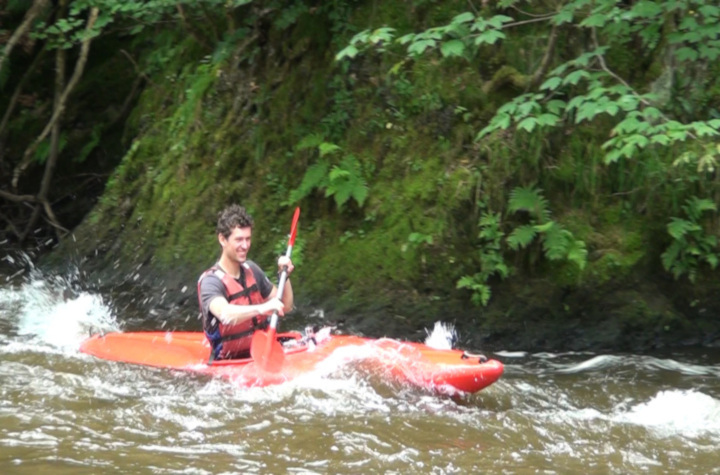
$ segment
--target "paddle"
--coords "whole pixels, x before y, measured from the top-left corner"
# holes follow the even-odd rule
[[[256,331],[254,332],[250,350],[251,356],[256,363],[264,370],[270,372],[278,372],[283,364],[284,358],[284,352],[282,346],[276,339],[276,330],[278,318],[278,313],[273,311],[267,331]],[[291,230],[286,255],[289,259],[291,255],[297,231],[297,227],[300,211],[299,206],[295,211],[292,223]],[[281,273],[278,286],[278,297],[282,298],[287,277],[287,269],[285,266]]]

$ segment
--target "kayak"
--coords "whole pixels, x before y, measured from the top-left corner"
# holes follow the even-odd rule
[[[195,372],[225,378],[243,387],[261,387],[283,383],[314,372],[328,371],[331,367],[358,361],[368,364],[371,371],[384,379],[420,388],[433,393],[448,395],[477,392],[498,380],[504,369],[501,362],[457,349],[435,349],[423,344],[386,338],[375,339],[348,335],[332,335],[329,328],[316,333],[312,332],[305,336],[298,332],[278,333],[277,338],[282,343],[285,359],[279,372],[267,372],[250,358],[244,359],[209,361],[210,346],[203,332],[116,332],[91,336],[81,344],[80,351],[98,358],[114,361]]]

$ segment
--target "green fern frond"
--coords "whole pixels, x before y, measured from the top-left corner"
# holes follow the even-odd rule
[[[316,188],[323,188],[327,185],[328,177],[329,161],[322,159],[307,169],[299,187],[291,191],[289,199],[289,203],[296,203],[307,196]]]
[[[567,256],[572,236],[573,234],[553,222],[553,227],[551,225],[543,235],[543,246],[545,254],[549,260],[559,260],[563,259]]]
[[[298,151],[317,147],[324,142],[324,137],[319,134],[311,134],[302,138],[299,143],[294,147]]]
[[[675,241],[662,253],[661,258],[662,264],[666,271],[672,272],[675,277],[679,277],[674,270],[675,266],[675,263],[679,258],[682,244],[678,241]]]
[[[358,160],[352,154],[344,157],[340,165],[333,167],[330,172],[328,185],[326,191],[326,196],[334,196],[337,205],[339,210],[351,198],[355,199],[359,206],[362,206],[368,194],[368,186],[362,172],[362,168]]]
[[[672,217],[670,222],[667,224],[667,228],[669,235],[676,240],[680,240],[687,234],[691,232],[701,230],[701,227],[695,223],[685,220],[680,218]]]
[[[525,211],[529,213],[533,219],[543,223],[550,219],[549,203],[543,196],[541,190],[529,187],[517,187],[511,191],[508,207],[510,212]]]
[[[587,263],[587,258],[588,252],[586,248],[585,242],[580,240],[573,240],[570,242],[570,246],[567,253],[567,259],[572,262],[576,264],[580,270],[584,270]]]
[[[712,200],[708,199],[701,199],[696,197],[692,197],[686,201],[686,204],[682,208],[691,220],[691,221],[695,221],[699,220],[701,216],[704,211],[716,211],[717,209],[715,204]]]
[[[327,142],[322,142],[318,147],[320,154],[321,158],[327,155],[335,152],[341,150],[341,149],[342,148],[335,144]]]
[[[516,227],[507,238],[507,242],[511,249],[515,250],[527,247],[533,240],[537,234],[536,226],[528,225]]]

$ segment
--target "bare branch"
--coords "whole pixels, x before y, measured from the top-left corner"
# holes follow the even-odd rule
[[[28,202],[35,203],[39,200],[33,195],[18,195],[1,190],[0,191],[0,198],[10,201],[15,202]]]
[[[155,85],[151,78],[140,69],[139,66],[132,56],[124,49],[121,49],[120,52],[127,57],[129,61],[130,61],[134,68],[136,73],[141,77],[147,81],[152,85]]]
[[[45,46],[44,46],[27,69],[17,85],[3,116],[2,120],[0,123],[0,141],[1,141],[10,118],[13,112],[24,87],[28,81],[35,69],[41,61],[47,50]],[[2,161],[2,157],[0,157],[0,162]]]
[[[609,68],[606,63],[603,55],[599,54],[597,56],[601,69],[619,82],[624,86],[644,105],[651,107],[652,105],[648,100],[641,95],[628,83],[621,77]],[[592,28],[592,38],[596,51],[599,47],[599,42],[597,38],[597,33],[595,28]],[[670,118],[665,115],[662,111],[658,110],[659,115],[665,122],[670,122]],[[688,131],[687,133],[690,138],[697,139],[696,135]]]
[[[17,43],[29,30],[36,17],[50,4],[49,0],[34,0],[34,3],[26,13],[23,21],[19,27],[14,31],[7,43],[4,50],[0,56],[0,69],[1,71],[5,59],[9,57],[14,47]]]
[[[92,28],[98,17],[99,11],[98,7],[92,7],[86,26],[86,35],[82,43],[80,55],[76,63],[74,72],[63,92],[58,104],[54,109],[52,117],[40,135],[26,150],[22,160],[15,168],[13,172],[12,185],[16,190],[20,176],[29,165],[37,148],[48,135],[64,110],[67,99],[79,80],[83,73],[92,39],[90,35]]]
[[[541,82],[548,70],[552,60],[552,56],[557,42],[558,34],[558,29],[557,25],[553,25],[550,34],[547,47],[543,58],[539,67],[533,75],[529,82],[528,89],[533,89]]]

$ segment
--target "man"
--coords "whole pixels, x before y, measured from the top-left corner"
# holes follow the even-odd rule
[[[277,311],[281,316],[293,309],[293,292],[289,277],[294,268],[290,259],[283,255],[278,260],[278,273],[286,266],[288,275],[281,300],[277,295],[278,291],[257,264],[247,258],[251,244],[253,220],[243,207],[232,205],[223,210],[219,215],[216,231],[222,251],[220,258],[216,264],[201,275],[198,282],[198,297],[203,320],[203,328],[212,347],[210,360],[248,357],[253,334],[255,330],[266,327],[268,316]]]

